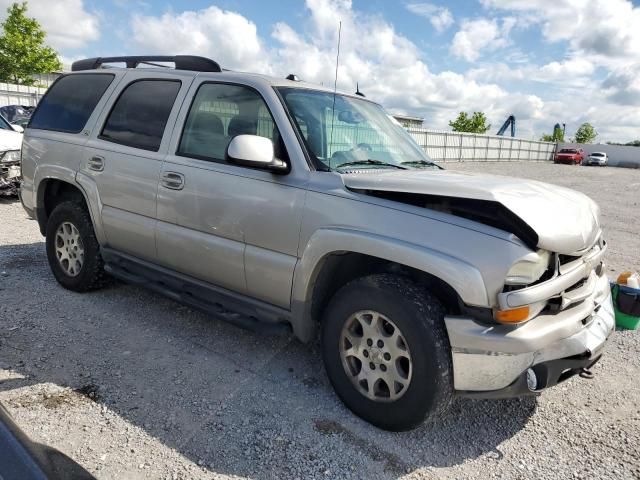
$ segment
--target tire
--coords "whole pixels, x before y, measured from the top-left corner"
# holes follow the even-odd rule
[[[449,404],[453,393],[453,372],[450,346],[444,323],[444,309],[436,298],[407,278],[388,274],[377,274],[354,280],[343,287],[332,298],[323,315],[321,336],[323,359],[328,376],[337,394],[347,407],[360,417],[382,429],[394,431],[408,430],[443,413]],[[384,343],[366,346],[368,339],[364,326],[359,337],[358,329],[368,322],[368,315],[378,320],[370,322],[383,327],[381,339]],[[392,400],[389,385],[379,380],[373,382],[373,399],[368,380],[357,382],[356,375],[388,375],[400,379]],[[363,361],[357,369],[359,359],[355,356],[347,356],[349,342],[345,336],[345,331],[354,338],[354,346],[360,358],[371,360],[368,371]],[[403,343],[407,350],[394,360],[385,349],[393,348],[390,340],[396,337],[397,351]],[[386,361],[389,367],[382,366]],[[409,361],[402,355],[408,355]]]
[[[84,206],[77,201],[64,201],[56,206],[48,219],[46,231],[46,248],[48,261],[52,272],[57,281],[65,288],[77,292],[84,292],[101,288],[109,282],[109,278],[104,270],[104,264],[100,252],[100,247],[95,235],[89,214]]]

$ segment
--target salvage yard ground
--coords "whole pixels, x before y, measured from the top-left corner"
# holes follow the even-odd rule
[[[84,296],[64,290],[53,279],[46,261],[43,241],[34,222],[28,220],[19,203],[0,200],[0,399],[31,438],[60,449],[99,478],[323,478],[589,478],[640,479],[640,332],[616,331],[603,359],[594,369],[594,380],[573,379],[533,399],[494,401],[457,400],[445,418],[411,432],[395,434],[378,430],[349,413],[336,397],[324,374],[318,349],[284,337],[269,337],[240,330],[142,289],[122,284]],[[609,248],[607,267],[611,279],[624,270],[640,270],[640,170],[567,166],[537,163],[477,164],[445,165],[451,169],[514,175],[568,186],[586,193],[600,204]]]

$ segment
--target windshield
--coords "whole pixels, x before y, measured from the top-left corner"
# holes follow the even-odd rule
[[[601,153],[592,153],[591,156],[594,157],[602,157],[605,155]]]
[[[368,101],[337,94],[334,102],[334,93],[298,88],[278,88],[311,155],[331,169],[340,171],[357,164],[358,168],[391,168],[395,169],[424,168],[438,168],[405,130],[398,124],[393,122],[379,105]]]
[[[577,153],[577,150],[575,149],[561,149],[559,153]]]

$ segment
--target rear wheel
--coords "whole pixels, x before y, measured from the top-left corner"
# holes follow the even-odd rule
[[[443,320],[444,309],[437,299],[408,279],[388,274],[378,274],[354,280],[338,291],[325,311],[322,328],[322,347],[324,363],[329,377],[338,395],[349,409],[364,419],[381,428],[396,431],[409,429],[442,413],[452,397],[452,368],[450,348]]]
[[[57,281],[64,287],[72,291],[82,292],[99,288],[105,285],[108,281],[99,247],[88,212],[78,201],[64,201],[56,206],[48,219],[46,233],[46,246],[48,261],[53,274]]]

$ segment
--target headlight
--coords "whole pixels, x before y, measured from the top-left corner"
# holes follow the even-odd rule
[[[505,284],[510,285],[527,285],[535,282],[542,276],[549,267],[551,256],[550,252],[543,250],[537,252],[533,252],[518,260],[509,270],[505,280]]]
[[[5,163],[19,163],[20,161],[20,150],[12,150],[4,152],[0,158],[0,162]]]

